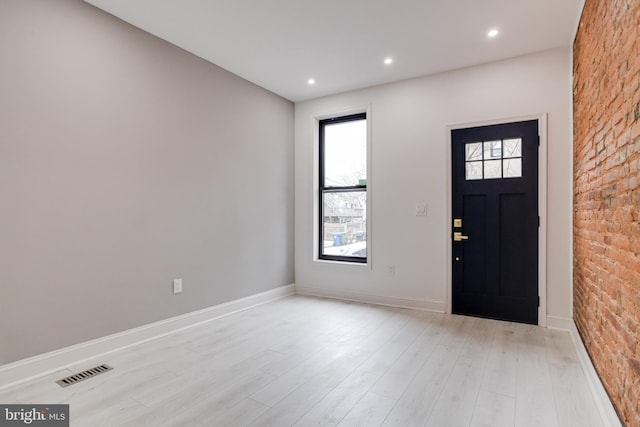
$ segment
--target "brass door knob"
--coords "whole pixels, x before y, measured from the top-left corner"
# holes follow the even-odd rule
[[[468,240],[469,238],[469,236],[461,234],[463,233],[461,232],[454,232],[453,239],[455,241],[459,241]]]

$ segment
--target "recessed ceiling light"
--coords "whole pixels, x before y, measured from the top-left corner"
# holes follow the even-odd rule
[[[311,78],[309,79],[308,80],[308,84],[310,85],[314,85],[316,83],[315,79]]]
[[[496,29],[490,29],[492,30],[488,31],[487,36],[490,38],[495,38],[499,33],[500,32]]]
[[[389,57],[385,59],[384,62],[387,65],[389,65],[393,63],[393,59]]]

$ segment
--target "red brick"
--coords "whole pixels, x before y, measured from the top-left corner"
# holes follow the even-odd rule
[[[640,163],[640,0],[586,0],[574,46],[574,268],[574,318],[588,352],[623,422],[627,425],[640,426]]]

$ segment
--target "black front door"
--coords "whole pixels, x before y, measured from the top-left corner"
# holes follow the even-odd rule
[[[452,201],[453,205],[452,262],[452,313],[485,317],[534,324],[538,324],[538,151],[539,141],[537,120],[452,130]]]

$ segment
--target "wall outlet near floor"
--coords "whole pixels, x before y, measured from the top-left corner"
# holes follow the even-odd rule
[[[395,264],[389,264],[388,269],[388,273],[390,276],[394,276],[395,275],[395,271],[396,267]]]
[[[427,209],[428,211],[427,204],[425,203],[419,203],[421,204],[416,204],[415,208],[416,216],[427,216]]]
[[[177,294],[182,293],[183,289],[182,283],[182,279],[174,279],[173,282],[173,294]]]

